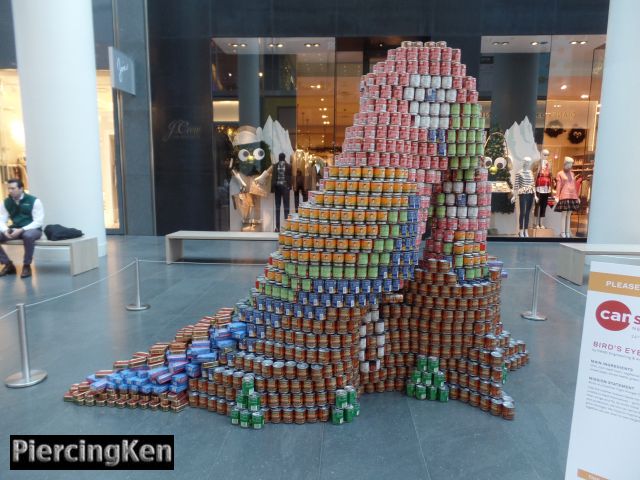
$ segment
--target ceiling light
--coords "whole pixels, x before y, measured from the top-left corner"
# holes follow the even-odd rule
[[[491,43],[494,44],[492,45],[496,46],[500,45],[500,42],[495,41]]]
[[[233,48],[237,48],[239,45],[236,43],[234,43],[229,46],[232,46]]]
[[[580,41],[579,44],[582,45],[586,45],[587,43],[587,41],[583,40],[584,41]]]
[[[579,43],[576,41],[571,41],[570,44],[572,45],[576,45]]]
[[[319,85],[318,83],[316,86],[317,89],[320,89],[321,87],[320,83]]]
[[[329,117],[327,115],[323,115],[322,114],[321,118],[325,119]]]
[[[247,45],[245,43],[241,43],[240,46],[241,48],[245,48]]]
[[[561,90],[565,90],[569,87],[565,84],[562,84],[560,87]]]
[[[326,100],[323,98],[321,98],[320,101],[323,102]]]
[[[305,47],[309,48],[313,46],[312,45],[311,43],[305,43]]]
[[[318,47],[321,45],[318,43],[314,43],[313,45],[314,47]]]
[[[507,41],[502,41],[504,42],[499,43],[504,46],[504,45],[508,45],[510,43]]]
[[[587,94],[583,94],[579,97],[582,99],[588,99],[589,97],[589,95]]]
[[[553,106],[554,108],[558,108],[562,106],[561,104],[554,104]]]
[[[230,77],[232,77],[232,73],[229,72],[228,75]]]
[[[379,43],[379,47],[383,47],[385,45],[383,43]]]
[[[258,76],[262,78],[263,76],[263,72],[259,72],[258,75]]]
[[[275,45],[272,43],[268,44],[268,47],[273,48]]]
[[[540,44],[539,43],[538,41],[534,41],[530,43],[532,46],[536,46]]]
[[[277,46],[277,48],[282,48],[284,45],[281,43],[279,43],[275,46]]]

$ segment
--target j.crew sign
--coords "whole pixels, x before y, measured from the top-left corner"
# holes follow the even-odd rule
[[[172,140],[190,140],[199,138],[201,133],[201,127],[197,125],[192,125],[189,121],[181,119],[174,119],[168,123],[165,134],[162,139],[165,142]]]
[[[134,63],[133,59],[113,47],[108,48],[109,65],[111,76],[111,83],[113,88],[135,95],[135,76]]]

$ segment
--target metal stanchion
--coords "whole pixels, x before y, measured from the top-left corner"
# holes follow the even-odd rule
[[[17,305],[17,312],[20,342],[21,358],[21,371],[13,374],[5,379],[5,385],[10,388],[19,388],[33,386],[43,381],[47,376],[47,372],[40,370],[31,370],[30,365],[27,339],[26,322],[25,304],[21,303]]]
[[[532,301],[532,306],[530,311],[526,311],[521,313],[522,318],[529,320],[536,321],[546,321],[547,317],[538,313],[537,309],[538,297],[539,286],[540,266],[536,264],[534,274],[533,294]]]
[[[146,304],[141,304],[140,285],[139,265],[139,261],[136,256],[135,263],[136,287],[136,300],[134,304],[130,304],[125,307],[127,311],[142,311],[150,308],[150,305]]]

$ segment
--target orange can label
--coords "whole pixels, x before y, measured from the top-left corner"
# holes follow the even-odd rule
[[[358,179],[361,178],[361,167],[357,166],[351,166],[349,169],[349,174],[350,178],[354,179]]]
[[[344,224],[342,227],[342,232],[344,236],[350,237],[354,235],[354,230],[355,228],[353,224]]]
[[[348,249],[348,239],[342,238],[338,238],[336,244],[337,249],[343,251],[349,250]],[[334,263],[335,261],[335,254],[334,256]]]
[[[334,178],[338,176],[339,174],[339,167],[337,166],[329,166],[328,168],[329,176]]]
[[[361,178],[365,179],[369,179],[373,178],[374,174],[374,168],[370,166],[362,166],[361,169]]]
[[[383,210],[379,210],[378,212],[377,210],[376,220],[381,223],[386,223],[388,219],[388,212]]]
[[[334,204],[336,207],[340,207],[345,205],[345,198],[344,194],[335,194],[334,197]]]
[[[372,181],[370,185],[370,189],[372,194],[381,194],[383,191],[383,182],[379,181]]]
[[[321,251],[321,262],[324,263],[331,263],[332,261],[332,253],[327,251],[323,251],[322,253]]]
[[[357,198],[357,207],[360,208],[367,208],[369,204],[369,197],[366,195],[359,195]]]
[[[373,246],[373,240],[371,239],[361,239],[361,250],[364,251],[368,251],[372,250]]]
[[[341,236],[342,234],[343,227],[342,224],[338,224],[340,223],[336,224],[331,224],[330,228],[331,230],[331,235],[334,236]]]
[[[341,222],[346,223],[351,223],[353,220],[353,215],[354,211],[352,210],[342,210],[341,213]]]
[[[356,194],[351,194],[347,193],[345,196],[345,207],[350,208],[355,208],[357,204],[357,198]]]
[[[328,251],[332,251],[336,249],[337,247],[337,240],[334,238],[326,238],[325,241],[325,249]]]
[[[307,233],[311,235],[317,235],[319,230],[319,223],[314,222],[310,222],[308,225],[308,231]]]
[[[348,166],[339,166],[338,169],[338,177],[341,178],[348,178],[349,176],[350,167]]]
[[[369,200],[369,207],[373,209],[380,208],[382,204],[381,196],[371,196]]]
[[[335,191],[335,180],[333,179],[325,179],[324,184],[324,189],[325,193],[327,192],[331,192]]]
[[[330,212],[330,221],[333,222],[339,222],[341,218],[341,214],[342,210],[338,209],[331,209]]]
[[[356,238],[353,238],[349,240],[349,250],[353,252],[357,252],[360,251],[360,239]],[[346,263],[355,263],[355,254],[353,254],[354,259],[353,262],[349,262],[346,258],[344,259],[348,262]]]
[[[332,260],[334,264],[340,264],[344,263],[344,253],[342,252],[334,252],[332,256]],[[341,249],[339,245],[338,244],[338,249],[341,250],[346,250],[346,248]]]
[[[384,196],[380,197],[380,207],[383,208],[391,208],[392,204],[392,197],[390,196]]]
[[[353,221],[357,223],[361,223],[365,221],[366,215],[366,211],[364,210],[355,210],[353,213]]]
[[[347,187],[347,192],[354,192],[358,191],[359,186],[359,182],[356,180],[349,180],[348,179],[346,189]]]
[[[371,188],[371,182],[368,180],[361,180],[358,184],[358,191],[361,193],[369,193]]]
[[[396,169],[394,168],[386,168],[385,173],[385,177],[387,180],[391,180],[396,178]]]
[[[362,224],[356,224],[355,227],[355,231],[354,233],[356,237],[363,237],[367,235],[367,230],[366,225]]]

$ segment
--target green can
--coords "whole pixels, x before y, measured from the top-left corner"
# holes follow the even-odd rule
[[[452,144],[448,144],[447,147],[447,154],[453,156],[457,155],[458,153],[458,145],[454,143]]]
[[[344,270],[344,278],[347,279],[355,279],[356,277],[356,269],[355,265],[345,265]]]
[[[419,371],[427,371],[427,356],[422,354],[421,354],[417,356],[416,361],[416,369]]]
[[[398,223],[399,216],[397,210],[390,210],[388,213],[387,220],[388,224],[393,224]]]
[[[482,112],[482,105],[478,103],[474,104],[471,104],[472,106],[471,114],[476,116],[480,116]]]
[[[444,205],[446,199],[446,195],[443,193],[438,193],[436,196],[436,205]]]
[[[251,420],[253,429],[262,429],[264,426],[264,418],[263,413],[258,411],[259,412],[254,412],[251,417]]]
[[[507,370],[506,364],[503,364],[502,369],[502,384],[505,384],[507,380],[508,372],[508,368]]]
[[[293,303],[295,303],[296,297],[296,291],[292,289],[289,289],[287,292],[287,301]]]
[[[251,413],[247,410],[241,410],[240,415],[240,424],[241,428],[249,428],[251,420]]]
[[[240,415],[241,409],[237,406],[232,409],[231,414],[231,423],[234,425],[239,425],[240,423]]]
[[[367,274],[368,278],[374,278],[372,279],[378,278],[378,266],[369,266],[368,268],[368,272]]]
[[[460,161],[460,157],[458,156],[454,156],[449,158],[449,168],[451,169],[455,169],[459,168]]]
[[[356,270],[356,275],[358,279],[366,279],[367,277],[367,273],[368,269],[367,266],[358,266]]]
[[[421,379],[421,371],[416,369],[414,369],[411,374],[411,381],[417,384],[418,383],[420,383]]]
[[[280,297],[280,292],[281,288],[278,284],[274,284],[272,287],[272,291],[271,296],[278,298]]]
[[[457,143],[467,143],[468,139],[468,132],[470,131],[463,129],[458,130]],[[474,134],[474,138],[475,140],[475,136]]]
[[[456,143],[456,131],[451,129],[447,131],[446,139],[446,143]]]
[[[443,385],[443,386],[439,387],[438,390],[438,401],[443,402],[448,402],[449,396],[449,389],[448,387]]]
[[[471,115],[472,113],[472,104],[468,103],[464,103],[463,105],[462,103],[462,115]]]
[[[360,407],[361,409],[359,402],[357,402],[357,401],[352,404],[355,414],[356,417],[360,415]]]
[[[352,423],[355,417],[355,411],[353,406],[351,405],[347,405],[344,409],[344,419],[347,423]]]
[[[435,356],[429,356],[427,362],[428,360],[428,364],[427,371],[433,373],[439,370],[439,358]]]
[[[485,151],[484,144],[482,143],[476,143],[476,151],[477,155],[484,155]],[[484,121],[483,118],[482,121]]]
[[[255,380],[253,375],[245,375],[242,379],[242,394],[245,395],[249,395],[253,393],[254,393],[254,388]]]
[[[384,239],[379,238],[375,238],[373,244],[373,251],[376,252],[380,252],[384,251]]]
[[[415,397],[416,393],[416,384],[413,382],[407,382],[405,391],[407,396],[411,397]]]
[[[427,395],[428,399],[433,401],[437,400],[438,393],[438,389],[435,385],[431,385],[427,387]]]
[[[408,219],[408,211],[405,209],[398,211],[398,223],[404,224],[402,223],[407,223]]]
[[[454,255],[454,264],[455,268],[459,268],[463,267],[464,263],[464,255],[458,254],[459,255]]]
[[[400,237],[400,226],[397,224],[392,224],[389,229],[390,231],[390,235],[392,238],[396,238]]]
[[[308,278],[304,278],[302,279],[301,280],[301,284],[302,290],[306,292],[310,292],[312,289],[312,280]]]
[[[265,295],[270,296],[272,295],[272,284],[270,283],[266,283],[264,287],[264,291]]]
[[[369,264],[372,265],[384,265],[388,264],[390,259],[390,255],[387,253],[383,252],[381,253],[371,253],[370,256],[370,260]]]
[[[294,291],[298,289],[300,285],[300,281],[298,277],[296,276],[292,276],[290,280],[291,288]]]
[[[357,392],[356,390],[353,386],[349,385],[344,387],[345,392],[346,390],[347,398],[347,402],[351,405],[355,404],[357,400]]]
[[[359,253],[358,256],[357,261],[357,265],[360,266],[367,266],[369,263],[369,254],[367,253]]]
[[[467,131],[468,133],[466,141],[469,143],[475,143],[476,141],[476,134],[477,130],[473,129]]]
[[[440,371],[438,371],[433,374],[433,384],[438,388],[443,386],[445,382],[445,376],[444,372]]]
[[[331,411],[331,418],[332,424],[337,425],[341,425],[344,421],[344,414],[343,410],[339,408],[333,407]]]
[[[435,209],[435,205],[431,204],[430,203],[428,210],[428,215],[429,217],[433,217],[436,210]]]
[[[379,227],[379,231],[378,236],[381,238],[385,238],[389,237],[389,233],[390,229],[389,228],[389,224],[379,224],[378,229]]]
[[[255,393],[253,393],[249,395],[249,401],[248,399],[249,406],[249,410],[253,412],[261,410],[260,409],[260,398],[259,394]]]
[[[480,121],[479,117],[471,117],[470,120],[470,128],[480,128],[479,125],[480,125]]]
[[[290,287],[290,276],[284,273],[282,275],[282,286],[287,288]]]
[[[313,279],[316,279],[320,277],[320,265],[317,263],[313,263],[309,265],[308,272],[309,277]]]
[[[321,267],[321,277],[324,279],[330,279],[331,277],[332,270],[331,269],[331,264],[322,264]]]
[[[468,116],[462,116],[461,119],[461,128],[464,128],[469,129],[470,127],[470,117]]]
[[[392,252],[394,248],[394,239],[387,239],[385,240],[384,241],[384,251],[388,252]]]
[[[446,214],[446,207],[442,205],[438,205],[436,208],[436,218],[445,218]]]
[[[450,115],[453,116],[460,115],[461,112],[460,105],[459,103],[454,103],[450,105]]]
[[[461,144],[457,144],[456,147],[458,156],[459,155],[463,156],[467,155],[467,144],[465,143]]]
[[[443,253],[447,255],[451,255],[453,251],[453,242],[443,242],[442,245],[442,249]]]
[[[335,407],[339,409],[344,409],[348,403],[348,398],[347,393],[345,389],[337,389],[335,395]]]
[[[309,265],[305,263],[298,263],[297,266],[297,275],[302,278],[304,278],[308,276],[309,269]]]
[[[457,114],[454,115],[453,112],[451,112],[450,122],[451,128],[455,129],[460,128],[461,124],[461,117]],[[451,111],[455,107],[459,112],[459,104],[451,104]]]
[[[433,384],[433,374],[430,372],[422,372],[421,377],[421,383],[427,386],[429,386]]]
[[[344,277],[344,267],[341,265],[333,265],[332,272],[332,278],[337,279],[343,279]]]
[[[238,393],[236,396],[236,403],[239,407],[244,408],[248,408],[248,396],[241,394],[243,393]]]
[[[469,143],[467,146],[467,154],[470,155],[476,155],[477,153],[477,144],[475,143]]]
[[[421,384],[417,384],[415,387],[415,397],[419,400],[425,400],[427,397],[427,386]]]

